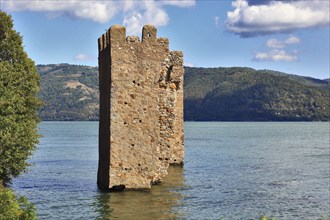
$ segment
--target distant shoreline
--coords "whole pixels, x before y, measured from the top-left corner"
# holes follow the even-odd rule
[[[208,68],[185,67],[184,84],[184,121],[236,121],[241,122],[266,121],[330,121],[330,105],[329,101],[330,81],[317,79],[268,70],[257,70],[246,67],[230,67]],[[40,98],[44,101],[44,106],[40,113],[41,119],[49,121],[97,121],[99,116],[99,78],[98,68],[94,67],[64,64],[54,64],[50,65],[36,65],[41,78],[41,85]]]
[[[267,122],[289,122],[287,123],[294,122],[309,122],[313,123],[324,122],[330,122],[330,120],[326,121],[186,121],[186,120],[183,122],[196,122],[200,123],[207,122],[205,123],[214,122],[226,122],[230,123],[243,122],[256,122],[260,123]],[[41,122],[99,122],[99,120],[41,120]]]

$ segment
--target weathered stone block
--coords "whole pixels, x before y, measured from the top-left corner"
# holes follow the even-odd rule
[[[105,189],[143,189],[150,188],[152,184],[160,182],[166,174],[169,164],[183,164],[184,157],[183,108],[183,53],[178,51],[169,52],[169,40],[165,38],[157,38],[157,29],[151,25],[144,26],[142,30],[142,42],[136,37],[126,37],[126,29],[119,25],[114,25],[98,39],[99,49],[99,70],[100,104],[99,151],[98,186]]]

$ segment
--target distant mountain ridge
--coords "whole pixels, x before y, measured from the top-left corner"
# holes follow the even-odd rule
[[[330,113],[329,104],[329,82],[308,77],[297,76],[269,70],[255,70],[251,68],[234,67],[230,68],[186,68],[185,83],[185,120],[208,121],[328,121]]]
[[[185,120],[190,121],[328,121],[330,117],[329,98],[330,85],[328,80],[323,80],[287,74],[280,72],[268,70],[255,70],[251,68],[240,67],[222,68],[205,68],[185,67],[184,109],[185,113]],[[98,108],[99,99],[98,82],[98,68],[94,67],[65,64],[37,65],[38,71],[41,77],[41,89],[40,96],[45,105],[40,114],[42,120],[98,120],[99,113]]]

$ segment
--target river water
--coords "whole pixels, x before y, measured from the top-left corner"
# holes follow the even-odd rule
[[[39,131],[43,136],[34,155],[30,160],[34,165],[30,168],[30,172],[15,179],[12,186],[16,193],[26,196],[37,208],[38,219],[234,219],[258,219],[264,215],[278,219],[321,219],[330,217],[330,123],[308,122],[283,122],[185,122],[185,167],[170,167],[169,174],[160,185],[153,186],[150,191],[111,193],[100,192],[97,188],[96,180],[98,157],[98,122],[41,122]]]

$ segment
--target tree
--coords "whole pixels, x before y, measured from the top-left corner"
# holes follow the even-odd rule
[[[15,219],[34,220],[36,219],[35,208],[25,197],[18,197],[9,189],[5,188],[0,185],[0,219]]]
[[[38,139],[37,126],[40,120],[38,115],[38,111],[41,106],[41,102],[37,96],[40,85],[40,79],[33,61],[27,55],[23,47],[22,38],[19,33],[13,29],[13,22],[11,16],[0,10],[0,183],[5,185],[11,182],[12,178],[17,176],[27,170],[28,164],[27,160],[35,150]]]

